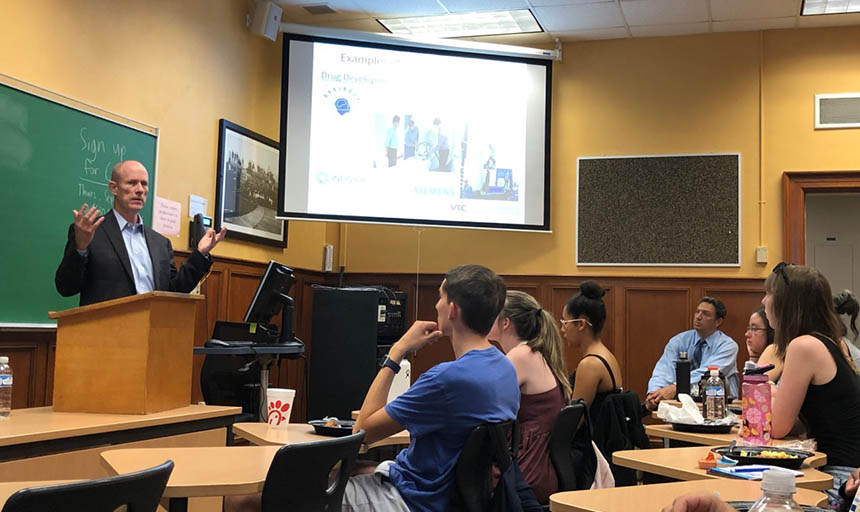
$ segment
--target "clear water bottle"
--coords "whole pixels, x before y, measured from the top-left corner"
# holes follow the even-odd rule
[[[726,390],[722,380],[719,376],[719,371],[713,368],[705,385],[705,403],[704,412],[705,420],[720,420],[726,417]]]
[[[0,418],[6,418],[10,415],[11,409],[12,388],[13,380],[12,370],[8,363],[8,356],[0,356]]]
[[[749,512],[776,512],[795,511],[802,512],[802,508],[793,500],[793,495],[796,491],[795,482],[795,475],[790,471],[779,468],[767,469],[763,474],[761,488],[764,492],[762,497],[749,509]]]

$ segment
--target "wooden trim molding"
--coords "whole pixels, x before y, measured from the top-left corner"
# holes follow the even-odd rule
[[[806,220],[805,197],[808,192],[860,192],[860,171],[786,171],[783,175],[783,191],[784,205],[783,216],[785,261],[797,264],[805,264],[805,232]]]

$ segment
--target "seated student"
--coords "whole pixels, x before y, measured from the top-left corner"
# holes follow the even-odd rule
[[[569,299],[564,308],[561,321],[563,338],[584,353],[571,378],[573,385],[573,399],[581,398],[592,407],[597,406],[610,393],[621,388],[622,384],[620,366],[612,353],[602,342],[600,335],[606,319],[606,309],[602,298],[605,292],[595,281],[585,281],[580,286],[581,293]]]
[[[779,387],[772,395],[772,436],[778,439],[789,435],[801,414],[807,424],[809,437],[817,440],[817,450],[827,455],[827,465],[818,469],[834,476],[833,487],[827,492],[832,503],[838,499],[837,490],[855,468],[860,467],[860,377],[849,356],[845,342],[841,340],[842,328],[836,313],[828,281],[818,270],[810,267],[780,263],[765,281],[765,295],[763,302],[769,319],[775,330],[776,356],[785,364]]]
[[[834,297],[834,304],[836,311],[840,316],[843,315],[850,316],[848,323],[854,336],[849,338],[848,333],[848,329],[844,323],[842,325],[842,337],[845,342],[855,366],[860,366],[860,349],[855,344],[860,333],[856,324],[857,317],[860,312],[860,304],[852,291],[846,289]]]
[[[613,453],[620,450],[649,447],[649,442],[641,421],[641,405],[639,397],[634,392],[623,392],[620,366],[613,354],[603,343],[600,336],[606,320],[606,309],[603,301],[604,291],[595,281],[585,281],[580,286],[581,293],[571,298],[566,304],[562,313],[562,333],[565,339],[584,354],[571,377],[574,399],[582,399],[588,404],[593,432],[590,438],[609,462],[615,486],[636,485],[635,471],[611,463]],[[578,450],[585,451],[590,444],[586,429],[582,428],[577,432],[575,444]],[[581,462],[588,477],[595,468],[590,467],[591,462],[587,457]]]
[[[745,333],[745,339],[748,351],[750,361],[757,362],[767,347],[771,346],[773,342],[774,332],[769,323],[763,307],[758,307],[750,316],[749,323]]]
[[[518,453],[518,462],[526,481],[531,487],[540,503],[547,504],[550,495],[558,491],[558,480],[549,455],[548,446],[551,431],[559,412],[570,400],[571,388],[568,382],[563,350],[563,341],[553,318],[532,296],[520,291],[508,291],[504,307],[489,334],[491,340],[497,341],[515,367],[521,396],[519,411],[517,417],[522,435],[522,443]]]
[[[703,297],[699,302],[694,315],[693,329],[680,333],[669,340],[660,359],[655,366],[649,383],[645,403],[648,409],[656,410],[660,401],[675,398],[676,393],[675,378],[675,364],[679,357],[680,352],[686,352],[692,367],[690,378],[691,385],[696,385],[711,365],[717,366],[726,378],[727,388],[727,396],[738,397],[739,382],[736,362],[738,350],[737,344],[731,337],[718,330],[726,316],[726,309],[721,300],[710,297]]]
[[[344,511],[447,511],[451,499],[457,460],[468,436],[477,425],[495,423],[516,419],[520,398],[516,371],[510,361],[488,341],[488,335],[505,302],[505,286],[501,278],[489,269],[478,265],[462,265],[448,272],[439,289],[439,299],[436,305],[437,322],[417,321],[390,350],[387,360],[368,391],[355,427],[366,431],[365,442],[372,443],[405,429],[409,431],[411,439],[409,448],[399,453],[395,460],[382,462],[372,474],[351,477],[344,496]],[[404,357],[443,337],[450,337],[456,360],[436,365],[427,371],[405,392],[386,405],[388,391]]]

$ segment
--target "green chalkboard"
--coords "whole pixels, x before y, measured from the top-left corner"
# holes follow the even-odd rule
[[[73,220],[72,209],[79,209],[83,203],[95,205],[104,213],[111,207],[112,197],[107,186],[112,166],[120,160],[140,160],[150,172],[150,190],[146,208],[141,212],[145,223],[151,223],[157,144],[157,130],[131,127],[134,122],[118,122],[119,117],[0,76],[0,207],[3,213],[3,225],[0,237],[0,324],[52,324],[46,312],[78,306],[78,297],[64,298],[57,293],[54,283],[54,274],[62,256],[69,226]]]

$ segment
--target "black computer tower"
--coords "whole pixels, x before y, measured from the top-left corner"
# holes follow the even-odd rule
[[[311,420],[333,415],[341,419],[350,419],[351,411],[360,409],[365,396],[377,372],[377,354],[379,291],[371,288],[344,288],[314,287],[313,292],[312,339],[310,353],[310,369],[307,419]]]

